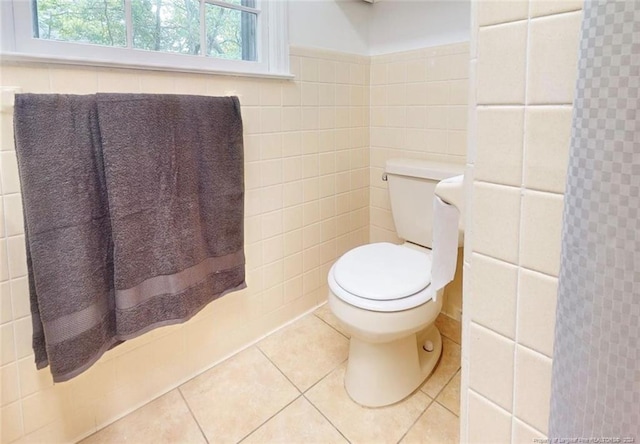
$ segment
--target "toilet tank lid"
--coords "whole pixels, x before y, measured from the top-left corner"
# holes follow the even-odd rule
[[[405,176],[436,180],[440,181],[447,178],[459,175],[464,173],[464,165],[460,164],[448,163],[424,160],[397,158],[387,160],[385,170],[386,174],[391,174]]]

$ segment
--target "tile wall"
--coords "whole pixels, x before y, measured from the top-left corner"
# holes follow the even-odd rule
[[[326,300],[325,276],[336,256],[369,240],[369,57],[292,48],[291,61],[295,81],[100,68],[2,64],[0,85],[4,87],[20,87],[23,92],[55,93],[136,92],[240,96],[245,130],[245,231],[248,289],[220,298],[187,323],[155,330],[106,353],[92,369],[67,383],[53,385],[47,369],[37,372],[33,363],[20,192],[16,160],[12,138],[12,110],[4,103],[1,116],[0,171],[0,329],[1,349],[0,374],[2,443],[71,441],[91,433],[172,388]]]
[[[460,164],[465,164],[467,144],[467,123],[469,48],[468,42],[371,57],[371,210],[370,233],[372,242],[388,241],[396,243],[400,241],[396,235],[386,183],[381,180],[386,160],[395,157],[423,159]],[[462,284],[460,272],[454,282],[447,287],[443,307],[443,312],[460,321],[462,302]]]
[[[467,162],[468,192],[467,216],[473,222],[468,225],[465,239],[462,402],[461,441],[473,443],[500,442],[528,443],[547,434],[553,341],[563,199],[571,126],[572,104],[576,72],[582,0],[484,1],[472,2],[472,28],[470,76],[469,143]]]

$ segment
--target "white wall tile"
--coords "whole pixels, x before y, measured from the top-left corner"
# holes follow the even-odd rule
[[[469,340],[470,364],[469,387],[491,400],[506,410],[511,411],[513,399],[514,342],[475,323],[471,323]]]
[[[525,138],[524,184],[527,188],[560,193],[564,193],[569,156],[571,130],[572,108],[568,107],[528,107],[525,114],[527,132]]]
[[[545,0],[530,0],[530,16],[533,17],[556,14],[564,12],[573,11],[581,9],[583,4],[583,0],[557,0],[553,1]]]
[[[13,320],[13,312],[11,296],[10,283],[9,281],[0,282],[0,324],[4,324]]]
[[[24,226],[22,204],[21,194],[10,194],[3,197],[4,206],[6,237],[24,234]]]
[[[500,23],[511,22],[526,19],[528,15],[528,10],[529,4],[528,0],[488,0],[477,2],[477,19],[480,26],[492,25]]]
[[[18,319],[30,315],[30,305],[28,284],[27,277],[20,278],[11,280],[10,285],[11,298],[12,302],[13,318]]]
[[[98,91],[103,92],[133,93],[140,92],[140,83],[137,76],[132,76],[130,72],[126,70],[114,69],[102,69],[98,71]]]
[[[469,164],[475,164],[477,157],[477,134],[478,130],[477,119],[477,99],[476,95],[477,87],[477,60],[473,59],[470,63],[470,72],[468,98],[468,134],[469,134],[466,157],[466,162]]]
[[[436,82],[427,82],[427,101],[426,105],[446,105],[450,103],[449,94],[449,82],[443,81]]]
[[[468,443],[486,444],[493,443],[509,443],[511,440],[511,415],[483,397],[472,391],[468,392],[468,408],[467,433]]]
[[[309,81],[313,82],[318,81],[318,60],[313,58],[306,57],[302,57],[300,60],[300,80],[305,81]]]
[[[546,434],[548,426],[551,386],[551,376],[552,362],[550,358],[521,346],[517,346],[516,353],[515,390],[514,412],[515,416]]]
[[[476,112],[477,122],[470,122],[470,128],[477,126],[478,145],[470,138],[468,161],[476,162],[474,173],[479,180],[513,185],[522,194],[521,205],[502,206],[501,214],[492,220],[489,216],[495,205],[485,182],[475,186],[472,202],[474,217],[482,216],[466,234],[466,243],[475,250],[522,266],[518,274],[516,339],[521,345],[517,345],[515,375],[512,386],[515,391],[513,415],[494,406],[510,421],[512,436],[506,432],[490,439],[482,433],[484,424],[478,422],[478,442],[530,442],[535,438],[543,438],[546,431],[550,385],[544,381],[550,371],[555,313],[555,302],[562,216],[562,194],[565,186],[571,118],[581,12],[566,12],[580,10],[582,0],[535,0],[516,2],[481,0],[472,4],[472,55],[477,54],[477,81],[470,86],[478,88],[475,96],[480,105],[525,105],[524,127],[520,124],[489,125],[481,120],[480,111]],[[510,322],[512,314],[501,314],[502,306],[474,308],[468,299],[473,296],[473,286],[467,286],[465,319],[473,319],[485,309],[495,316],[495,324],[500,319]],[[492,137],[496,133],[503,137],[525,134],[516,144],[516,152],[501,152],[492,139],[481,145],[483,130]],[[503,241],[493,226],[518,218],[521,231]],[[517,167],[497,169],[489,176],[482,164],[489,168],[509,155],[519,157]],[[473,378],[473,344],[468,339],[469,379]],[[517,253],[489,252],[498,241],[504,242],[502,250],[517,249]],[[473,419],[474,409],[482,411],[484,407],[470,401],[468,407],[469,425]],[[473,272],[475,253],[466,273],[473,275],[483,270]],[[476,392],[468,390],[470,400]],[[474,441],[470,430],[468,442]],[[528,18],[525,7],[529,3]],[[511,290],[511,298],[517,291]],[[505,170],[510,177],[504,178]]]
[[[52,92],[63,94],[88,94],[95,93],[98,89],[98,77],[96,71],[89,71],[82,69],[74,68],[68,69],[66,68],[56,67],[49,69]]]
[[[14,142],[13,121],[13,117],[12,113],[8,112],[0,112],[0,151],[12,151],[15,149]]]
[[[452,106],[448,107],[447,114],[447,129],[458,130],[466,130],[467,126],[467,106]]]
[[[281,82],[276,80],[270,81],[265,81],[260,84],[260,106],[278,106],[282,104],[282,86]]]
[[[453,105],[465,105],[468,103],[469,85],[469,79],[464,79],[462,80],[453,80],[449,82],[449,103]]]
[[[460,160],[464,160],[466,156],[467,148],[467,131],[448,131],[447,153],[453,156],[459,156]]]
[[[24,441],[38,443],[47,442],[67,442],[72,441],[78,437],[85,436],[95,432],[95,416],[93,406],[89,407],[83,407],[74,409],[70,406],[66,412],[64,419],[57,420],[34,432],[25,436]]]
[[[20,193],[20,184],[19,177],[16,154],[15,151],[4,151],[0,153],[0,176],[2,188],[2,193],[5,195],[13,193]]]
[[[521,421],[516,418],[513,419],[512,436],[512,444],[530,444],[539,440],[547,438],[544,434],[525,423]]]
[[[15,348],[15,342],[14,329],[12,323],[8,323],[0,326],[0,343],[2,346],[0,349],[0,365],[6,365],[11,363],[15,361],[16,357]]]
[[[475,250],[473,242],[474,239],[472,218],[474,213],[474,206],[473,192],[475,176],[475,169],[472,163],[467,163],[465,168],[464,189],[465,196],[469,196],[465,200],[463,221],[465,233],[464,254],[464,261],[465,265],[469,266],[472,255]],[[471,272],[463,275],[463,279],[466,279],[464,289],[469,288],[466,283],[470,282]]]
[[[175,92],[175,79],[157,73],[149,72],[140,76],[140,88],[142,93],[168,94]],[[212,82],[207,89],[207,94],[218,95],[223,94],[218,87],[214,89],[214,85]]]
[[[471,320],[513,339],[515,338],[516,322],[516,294],[518,283],[518,271],[516,266],[507,263],[474,253],[472,258],[471,275],[471,286],[466,295],[470,298]]]
[[[351,75],[350,68],[349,64],[344,62],[336,62],[335,69],[336,83],[341,84],[349,84]]]
[[[552,277],[525,269],[520,269],[519,274],[518,307],[518,339],[520,343],[550,357],[552,356],[554,336],[558,282],[557,278]]]
[[[535,19],[530,22],[530,36],[527,93],[527,104],[572,104],[577,74],[578,44],[582,15],[582,11],[569,13]]]
[[[484,107],[477,109],[477,152],[475,164],[477,179],[484,181],[515,186],[520,186],[522,181],[523,138],[524,134],[524,107]]]
[[[383,85],[388,83],[388,64],[384,63],[375,63],[371,65],[370,73],[371,83],[372,86],[377,85]]]
[[[301,106],[315,106],[319,104],[319,91],[317,83],[302,82],[301,89]]]
[[[0,423],[2,427],[0,427],[0,437],[2,442],[9,443],[19,438],[23,434],[22,413],[21,404],[19,401],[3,407],[0,410]]]
[[[10,278],[17,278],[27,275],[26,255],[25,242],[24,234],[20,236],[14,236],[7,239],[8,266]]]
[[[49,369],[45,368],[40,370],[36,368],[33,357],[28,357],[18,361],[18,366],[21,394],[23,397],[37,392],[53,386],[53,380]]]
[[[446,58],[446,62],[449,66],[448,67],[448,77],[451,79],[468,79],[469,75],[469,55],[467,50],[460,54],[448,55]]]
[[[414,60],[410,60],[406,62],[406,82],[422,82],[426,80],[426,64],[424,59],[420,58]],[[376,65],[377,64],[372,64],[372,70]]]
[[[515,23],[485,27],[481,27],[478,36],[478,50],[477,73],[478,84],[482,86],[477,91],[478,104],[523,104],[525,99],[525,81],[527,30],[527,22],[517,22]]]
[[[447,80],[449,76],[448,58],[441,56],[427,58],[426,63],[426,80],[431,82],[432,81],[442,81]]]
[[[282,104],[285,106],[301,106],[301,82],[295,81],[297,82],[288,82],[283,86],[282,91]]]
[[[396,61],[388,64],[388,83],[405,83],[407,80],[407,61]]]
[[[0,281],[9,280],[9,267],[8,260],[7,243],[6,239],[0,239]]]
[[[563,199],[562,195],[530,191],[526,191],[523,196],[521,245],[520,254],[520,263],[525,267],[555,276],[559,274],[561,244],[561,235],[563,211]]]
[[[476,182],[473,190],[474,212],[471,224],[474,235],[474,247],[475,251],[516,264],[518,259],[519,232],[520,218],[520,190],[515,188]]]
[[[62,391],[53,387],[49,388],[35,393],[22,399],[24,426],[26,435],[27,434],[55,421],[62,418],[65,410],[62,397]]]
[[[32,340],[33,332],[31,317],[26,317],[14,321],[15,345],[16,355],[17,359],[23,358],[33,354]]]
[[[0,367],[0,404],[4,406],[18,400],[20,396],[19,382],[17,364],[14,362]]]

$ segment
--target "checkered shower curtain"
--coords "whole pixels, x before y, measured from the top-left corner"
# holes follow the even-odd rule
[[[622,442],[640,442],[640,0],[587,0],[585,4],[580,47],[579,63],[562,237],[562,254],[555,337],[549,438],[583,438],[593,442],[598,438],[617,438]]]

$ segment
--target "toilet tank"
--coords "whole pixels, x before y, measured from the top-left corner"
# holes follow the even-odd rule
[[[397,233],[400,238],[413,243],[430,248],[432,247],[432,227],[433,201],[436,184],[441,180],[463,174],[465,165],[410,159],[391,159],[386,162],[385,171],[387,179],[392,213]]]

